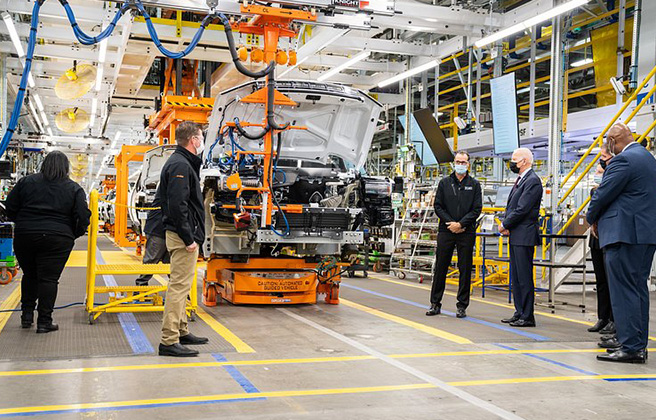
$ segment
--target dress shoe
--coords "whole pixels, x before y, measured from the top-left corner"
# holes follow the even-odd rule
[[[598,343],[599,348],[614,349],[618,349],[621,347],[621,343],[614,337],[611,338],[607,340],[603,340]]]
[[[439,305],[433,304],[430,309],[426,312],[426,316],[432,316],[439,315],[441,312],[441,308]]]
[[[21,315],[21,328],[31,328],[34,322],[34,313],[32,312],[23,312]]]
[[[535,327],[536,325],[537,324],[533,321],[525,320],[521,319],[517,319],[517,320],[510,323],[509,324],[510,326],[515,327]]]
[[[51,323],[49,324],[38,324],[37,327],[36,333],[39,334],[44,333],[48,333],[53,331],[57,331],[59,328],[57,324]]]
[[[509,324],[514,322],[520,319],[518,318],[520,317],[514,316],[513,317],[501,320],[502,323],[507,323]]]
[[[187,348],[179,343],[177,343],[170,345],[164,345],[160,343],[159,348],[158,354],[161,356],[184,357],[193,357],[198,356],[199,352],[195,350]]]
[[[183,345],[198,345],[207,344],[209,341],[209,339],[205,337],[198,337],[190,333],[184,336],[180,336],[179,342]]]
[[[608,320],[599,319],[594,326],[591,327],[586,330],[589,332],[599,332],[605,327],[606,327],[609,322]]]
[[[600,330],[599,331],[600,334],[614,335],[616,332],[616,330],[615,325],[613,321],[609,321],[605,327]]]
[[[459,318],[464,318],[468,315],[466,315],[466,310],[463,308],[458,308],[457,310],[456,317]]]
[[[647,359],[646,353],[643,351],[631,352],[627,352],[623,350],[619,350],[609,354],[601,354],[597,355],[597,360],[609,362],[624,363],[642,364],[646,363]]]

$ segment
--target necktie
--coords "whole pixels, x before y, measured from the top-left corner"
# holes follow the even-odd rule
[[[518,176],[514,184],[512,189],[511,190],[511,194],[516,190],[521,179],[522,178]]]

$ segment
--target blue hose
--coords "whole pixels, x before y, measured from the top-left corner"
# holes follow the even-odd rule
[[[16,129],[24,100],[25,93],[31,68],[36,42],[37,29],[39,20],[39,13],[41,5],[39,1],[35,1],[32,13],[31,24],[24,70],[22,75],[11,116],[7,129],[0,143],[0,157],[4,154]]]
[[[198,44],[206,28],[215,17],[214,15],[209,15],[204,18],[198,30],[187,47],[181,52],[176,53],[168,50],[161,44],[155,28],[151,21],[150,15],[149,15],[140,1],[137,1],[136,6],[144,18],[145,19],[147,28],[153,42],[162,54],[171,59],[179,59],[188,55]]]
[[[77,22],[73,11],[66,0],[60,0],[60,2],[64,8],[69,21],[76,37],[82,45],[94,45],[111,36],[118,22],[124,14],[129,9],[129,5],[124,5],[119,9],[107,28],[101,32],[98,36],[90,37],[81,30]]]

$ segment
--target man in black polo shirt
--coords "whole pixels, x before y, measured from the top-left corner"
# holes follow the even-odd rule
[[[439,218],[440,222],[437,242],[436,261],[431,291],[431,308],[425,315],[432,316],[441,314],[441,303],[445,289],[446,277],[453,255],[454,248],[457,249],[459,277],[459,285],[457,299],[457,318],[465,318],[470,299],[471,277],[473,261],[473,251],[475,243],[476,222],[482,210],[482,193],[480,183],[469,175],[470,159],[469,154],[465,151],[458,151],[455,157],[455,169],[452,174],[444,178],[439,182],[434,204],[435,211]]]

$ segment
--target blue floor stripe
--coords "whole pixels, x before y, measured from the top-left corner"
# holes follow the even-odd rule
[[[137,405],[130,406],[116,407],[91,408],[83,409],[65,409],[53,411],[41,411],[26,413],[19,413],[15,414],[11,413],[5,414],[0,414],[0,418],[11,417],[37,416],[55,414],[78,413],[103,412],[106,411],[119,411],[139,409],[146,409],[181,406],[190,406],[210,404],[217,404],[252,401],[262,401],[267,399],[264,397],[259,397],[255,396],[251,397],[245,396],[246,397],[233,399],[219,400],[212,400],[192,402],[161,403]]]
[[[490,327],[532,339],[538,341],[548,341],[550,338],[537,334],[517,329],[475,318],[468,316],[462,319],[464,321],[470,322]],[[341,286],[370,294],[403,303],[424,309],[429,309],[427,305],[392,296],[366,289],[341,282]],[[442,310],[442,313],[455,318],[455,313],[444,310]]]
[[[234,366],[230,365],[225,365],[224,368],[237,383],[243,388],[246,393],[259,393],[260,391]],[[215,353],[211,355],[219,362],[225,362],[228,360],[221,354]]]
[[[133,313],[118,313],[118,318],[129,344],[135,354],[143,354],[154,353],[155,351],[145,334],[138,323]],[[103,275],[103,280],[106,286],[118,286],[115,278],[111,275]],[[99,264],[105,264],[104,258],[102,256],[101,250],[97,247],[97,259]]]
[[[597,376],[598,374],[594,372],[588,371],[560,362],[541,356],[535,354],[527,353],[521,353],[524,355],[533,358],[555,365],[583,374],[593,376]],[[509,350],[518,350],[512,347],[500,344],[494,344],[497,346],[504,349]]]
[[[649,378],[612,378],[604,379],[605,381],[610,382],[620,382],[639,381],[656,381],[656,378],[651,378],[647,377]]]

